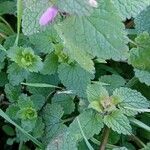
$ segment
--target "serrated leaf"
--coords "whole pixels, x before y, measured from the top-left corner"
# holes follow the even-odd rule
[[[19,107],[15,104],[13,104],[9,106],[6,110],[6,114],[11,118],[14,120],[18,119],[17,118],[17,115],[16,115],[19,110]]]
[[[149,79],[150,73],[150,58],[149,60],[150,52],[150,47],[149,49],[150,43],[150,37],[148,33],[147,32],[143,32],[145,33],[139,35],[135,40],[135,41],[137,44],[137,48],[135,48],[131,49],[130,53],[130,57],[129,61],[133,66],[135,69],[135,73],[136,77],[139,77],[140,81],[141,81],[149,85],[150,83]]]
[[[47,150],[77,150],[77,148],[76,143],[72,137],[68,132],[65,132],[61,134],[57,136],[57,137],[50,141],[46,149]]]
[[[139,14],[135,19],[135,23],[136,27],[135,25],[137,31],[140,33],[143,33],[141,32],[146,31],[150,33],[150,21],[149,17],[150,11],[150,6],[148,7]]]
[[[99,80],[101,80],[99,81],[107,84],[109,84],[105,86],[106,88],[109,92],[110,93],[111,93],[117,88],[125,85],[126,82],[124,78],[119,75],[118,75],[112,74],[114,75],[107,75],[101,76]]]
[[[42,118],[40,117],[39,116],[36,122],[35,127],[32,132],[32,134],[35,138],[39,138],[42,137],[43,133],[44,133],[44,129],[45,125],[43,122]]]
[[[53,42],[52,44],[54,37],[55,39],[54,35],[56,31],[54,33],[54,29],[52,27],[50,28],[49,28],[45,31],[40,33],[34,34],[30,36],[29,37],[30,41],[34,46],[36,50],[36,52],[41,53],[41,52],[44,53],[50,53],[54,50],[53,46]]]
[[[49,0],[37,0],[35,1],[31,1],[33,2],[28,1],[26,2],[26,6],[23,12],[22,22],[23,32],[26,35],[31,35],[35,33],[37,33],[44,30],[45,28],[46,27],[41,27],[39,23],[39,20],[41,16],[46,9],[51,6],[51,2],[50,4]]]
[[[34,54],[34,51],[30,48],[16,47],[12,47],[12,49],[11,47],[9,51],[7,51],[7,53],[9,58],[16,63],[22,68],[26,69],[28,71],[33,72],[37,72],[41,70],[43,66],[43,64],[40,57],[39,56]]]
[[[12,63],[12,64],[8,66],[8,70],[7,70],[9,82],[13,85],[17,85],[25,79],[26,79],[29,74],[29,72],[28,72],[24,69],[19,67],[16,63]]]
[[[89,102],[96,101],[101,101],[104,97],[108,97],[109,95],[107,91],[101,84],[97,83],[93,84],[88,85],[87,90],[87,94],[88,100]]]
[[[128,109],[129,106],[129,108],[140,109],[147,109],[150,105],[149,101],[143,96],[142,95],[141,93],[136,91],[137,90],[133,90],[128,88],[120,87],[122,88],[117,89],[113,92],[113,96],[112,97],[118,101],[119,101],[119,102],[118,106],[125,115],[129,115],[130,116],[134,115],[138,113],[138,110],[133,111]]]
[[[61,1],[63,0],[58,0],[57,5],[60,10],[64,12],[66,12],[73,15],[90,15],[90,13],[92,13],[93,8],[88,1],[89,0],[81,0],[83,1],[79,0],[69,0]]]
[[[98,134],[101,130],[103,127],[102,117],[97,113],[94,111],[90,109],[86,110],[88,111],[85,111],[78,116],[78,118],[79,118],[82,129],[87,139],[91,138],[94,134]],[[68,130],[75,139],[76,141],[80,141],[84,138],[83,137],[80,130],[77,119],[77,117],[70,125]]]
[[[149,87],[150,85],[150,72],[136,69],[134,69],[135,73],[135,75],[140,81],[141,82],[147,84]]]
[[[45,101],[45,97],[39,94],[35,94],[37,95],[33,95],[30,97],[33,103],[36,110],[40,110],[43,106],[44,105],[46,100]]]
[[[133,132],[132,131],[128,118],[119,111],[115,111],[110,114],[105,116],[104,118],[104,122],[108,127],[117,132],[120,134],[123,133],[121,134],[129,135]]]
[[[16,12],[16,2],[14,1],[3,1],[5,2],[1,2],[0,5],[0,15],[7,14],[15,14]]]
[[[69,114],[74,111],[75,107],[75,105],[73,101],[74,99],[74,97],[70,95],[64,94],[55,94],[52,99],[52,104],[56,104],[61,105],[63,109],[65,114]]]
[[[126,20],[126,18],[129,19],[132,17],[136,17],[137,15],[149,5],[150,5],[150,0],[113,0],[112,3],[113,1],[114,5],[117,9],[121,16],[123,20]]]
[[[77,64],[73,64],[69,65],[64,63],[64,64],[62,63],[58,68],[59,77],[64,86],[66,86],[68,90],[72,90],[73,93],[78,95],[82,97],[83,97],[87,96],[85,94],[88,83],[90,83],[90,80],[94,78],[94,75],[88,72],[82,68]]]
[[[59,62],[58,64],[58,57],[53,53],[51,53],[47,55],[45,60],[43,64],[43,69],[41,71],[42,74],[50,74],[48,75],[55,74],[57,71]]]
[[[123,23],[122,25],[121,20],[117,13],[115,9],[109,0],[102,0],[100,4],[100,7],[94,11],[90,17],[82,17],[72,16],[67,18],[67,19],[60,23],[56,26],[55,27],[63,41],[65,46],[71,54],[72,56],[77,55],[78,52],[81,51],[81,53],[87,53],[94,57],[96,56],[102,59],[108,59],[121,60],[119,59],[125,60],[127,57],[128,48],[127,48],[126,44],[128,40],[125,33]],[[77,58],[73,58],[78,62],[79,62]],[[83,64],[80,63],[80,64],[83,68]]]
[[[42,114],[46,128],[45,126],[45,133],[44,131],[45,137],[44,135],[44,140],[43,142],[48,144],[51,141],[49,140],[54,140],[52,139],[57,137],[57,136],[65,131],[66,131],[67,127],[64,125],[62,119],[61,121],[61,117],[62,117],[64,112],[63,111],[62,107],[60,105],[56,104],[47,104],[44,109]]]
[[[21,87],[15,86],[10,85],[12,84],[6,84],[5,87],[5,92],[6,96],[10,102],[17,102],[19,97],[21,93]]]

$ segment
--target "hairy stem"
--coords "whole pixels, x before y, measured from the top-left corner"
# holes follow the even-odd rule
[[[138,147],[141,148],[145,147],[145,144],[142,142],[144,141],[142,141],[137,137],[135,135],[131,135],[131,140],[135,142]]]
[[[100,149],[98,150],[105,150],[105,148],[107,144],[108,139],[110,131],[110,129],[106,126],[105,125],[104,130],[102,140],[100,147]]]

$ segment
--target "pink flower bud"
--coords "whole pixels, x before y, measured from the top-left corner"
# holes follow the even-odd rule
[[[89,4],[93,7],[97,8],[98,6],[98,4],[96,0],[89,0]]]
[[[48,23],[53,21],[56,16],[57,16],[58,10],[55,6],[51,6],[53,7],[50,7],[44,12],[40,18],[39,23],[41,26],[47,25]]]

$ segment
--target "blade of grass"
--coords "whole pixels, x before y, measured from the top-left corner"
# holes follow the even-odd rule
[[[0,109],[0,116],[16,127],[18,129],[25,135],[26,135],[27,139],[28,138],[39,147],[43,150],[44,150],[44,145],[36,139],[31,135],[28,133],[22,128],[18,125],[12,120],[10,118],[7,114]]]
[[[93,148],[87,139],[82,129],[81,124],[78,117],[77,118],[78,126],[79,126],[81,133],[84,139],[86,144],[89,149],[90,150],[95,150]]]
[[[23,9],[23,1],[21,0],[17,0],[17,36],[15,41],[15,45],[18,45],[18,43],[20,32],[21,24]]]
[[[47,87],[53,88],[57,88],[62,89],[62,88],[54,85],[43,83],[20,83],[23,85],[34,87],[49,88]]]
[[[134,118],[131,118],[129,119],[131,123],[141,128],[146,130],[146,131],[150,132],[150,127],[142,122]]]

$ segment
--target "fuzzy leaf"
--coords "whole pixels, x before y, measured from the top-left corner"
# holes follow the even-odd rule
[[[56,26],[55,27],[59,34],[62,39],[63,39],[65,47],[67,48],[71,56],[78,55],[75,53],[85,53],[89,54],[93,57],[97,56],[98,57],[102,59],[111,59],[111,58],[115,60],[125,60],[127,57],[128,48],[127,48],[126,44],[128,41],[128,39],[124,30],[124,26],[114,7],[109,0],[102,0],[100,4],[100,7],[94,11],[91,16],[87,17],[72,16],[67,18]],[[74,57],[74,58],[81,66],[85,68],[82,63],[78,61],[78,58]]]
[[[129,19],[132,17],[136,17],[137,15],[149,5],[150,5],[150,0],[113,0],[112,3],[113,1],[114,5],[117,9],[121,16],[123,20],[126,20],[126,18]]]
[[[134,115],[138,113],[138,110],[136,111],[129,110],[127,107],[137,109],[147,109],[150,105],[149,101],[143,96],[140,94],[142,93],[140,93],[135,90],[134,90],[127,88],[122,87],[118,89],[116,89],[113,93],[113,98],[117,100],[119,103],[118,105],[121,110],[125,115],[129,115],[130,116]]]
[[[47,104],[44,109],[42,115],[43,113],[43,116],[44,122],[46,126],[45,128],[45,132],[44,143],[47,143],[48,144],[51,139],[52,141],[54,137],[55,139],[59,134],[63,133],[66,129],[66,126],[64,125],[62,119],[61,121],[61,117],[62,117],[64,112],[63,111],[62,107],[60,105],[56,104]]]
[[[76,143],[72,137],[68,132],[64,132],[64,133],[58,135],[57,137],[50,141],[46,149],[47,150],[77,150],[77,148]]]
[[[72,90],[74,94],[76,94],[82,97],[83,97],[87,96],[85,94],[88,83],[90,83],[90,80],[94,78],[94,75],[88,72],[82,68],[77,64],[70,64],[72,65],[65,64],[61,64],[58,68],[59,77],[61,81],[64,85],[65,86],[66,86],[68,90]]]
[[[61,105],[63,109],[65,114],[69,114],[74,111],[75,107],[75,105],[73,101],[73,96],[72,96],[65,94],[55,94],[53,98],[52,99],[52,104],[56,104]]]
[[[148,7],[138,15],[135,19],[136,28],[139,33],[143,33],[141,32],[146,31],[150,34],[150,20],[149,16],[150,12],[150,6]]]
[[[78,116],[78,118],[79,118],[82,129],[87,139],[91,138],[94,134],[98,134],[101,130],[103,127],[102,117],[97,113],[94,111],[90,109],[86,111],[85,111]],[[71,124],[68,129],[71,134],[75,139],[77,141],[79,141],[83,139],[83,137],[80,130],[77,119],[75,119]]]
[[[132,132],[132,130],[130,125],[129,122],[128,118],[119,111],[115,111],[110,114],[105,116],[104,118],[104,122],[108,127],[117,132],[120,134],[122,134],[120,133],[127,135],[125,134],[130,135]]]
[[[23,12],[22,25],[23,29],[23,33],[26,35],[31,35],[35,33],[37,33],[44,30],[46,28],[41,27],[39,23],[39,20],[41,16],[47,8],[51,6],[50,2],[48,1],[50,0],[37,0],[35,1],[27,1],[25,6],[26,6]]]
[[[106,88],[109,92],[110,93],[111,93],[117,88],[125,85],[126,82],[124,78],[119,75],[112,74],[114,75],[107,75],[101,76],[100,81],[101,82],[108,84],[110,84],[105,86]]]
[[[40,57],[34,54],[34,51],[30,48],[16,47],[12,47],[8,52],[7,50],[8,57],[12,59],[11,60],[17,63],[20,67],[25,69],[31,72],[37,72],[41,70],[43,66],[43,64]]]
[[[58,66],[58,57],[53,53],[51,53],[47,55],[45,60],[43,64],[43,69],[41,71],[42,74],[50,74],[48,75],[55,74],[57,72]]]
[[[17,85],[25,79],[26,79],[29,74],[29,72],[28,72],[24,69],[19,67],[16,63],[11,63],[13,64],[9,65],[8,70],[7,70],[9,82],[13,85]]]
[[[150,79],[149,81],[150,73],[150,58],[149,60],[150,52],[150,37],[148,33],[146,32],[144,32],[144,33],[138,36],[135,41],[136,41],[137,45],[137,48],[133,48],[130,52],[130,60],[129,60],[132,65],[133,65],[135,69],[135,73],[136,77],[137,77],[141,80],[139,81],[146,83],[148,85],[150,85]]]
[[[17,102],[19,97],[21,93],[21,88],[16,86],[12,86],[11,84],[6,84],[5,87],[5,92],[6,96],[9,100],[11,102]]]
[[[58,0],[57,5],[60,10],[64,12],[66,12],[70,14],[77,15],[88,15],[92,12],[93,8],[88,1],[89,0],[81,0],[83,1],[79,0],[69,0],[61,1],[63,0]]]

